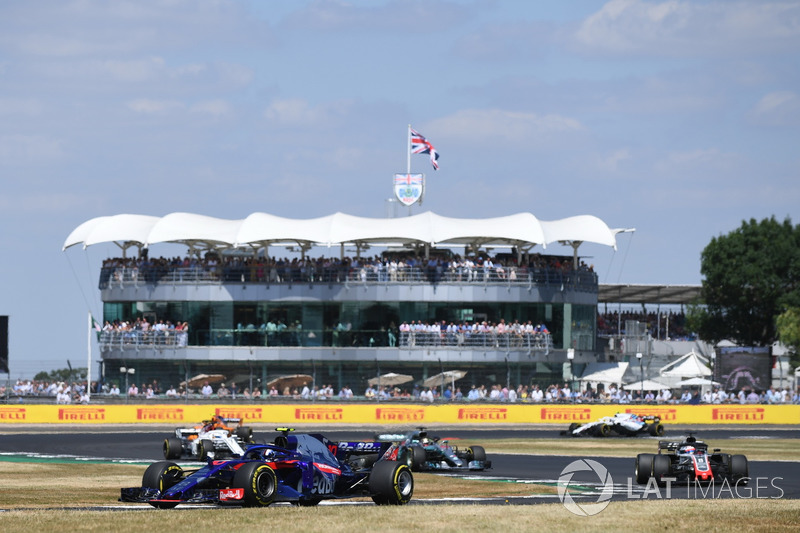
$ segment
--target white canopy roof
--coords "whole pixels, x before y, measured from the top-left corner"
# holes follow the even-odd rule
[[[592,242],[616,248],[616,234],[625,230],[609,228],[601,219],[588,215],[577,216],[553,221],[539,221],[532,213],[521,213],[502,217],[478,219],[465,219],[444,217],[431,212],[400,218],[365,218],[340,213],[313,219],[291,219],[264,213],[254,213],[241,220],[222,219],[196,214],[177,212],[162,217],[128,214],[98,217],[88,220],[73,230],[64,242],[63,249],[79,244],[85,247],[104,242],[113,242],[146,246],[164,242],[230,246],[234,247],[267,245],[277,243],[305,243],[313,245],[327,245],[351,243],[393,244],[414,243],[442,246],[470,244],[475,245],[504,245],[524,247],[540,244],[545,247],[552,242]]]
[[[623,377],[629,366],[629,362],[605,363],[598,363],[589,363],[583,376],[579,380],[583,382],[592,382],[608,384],[619,384],[623,382]]]
[[[659,391],[672,388],[668,385],[654,380],[645,379],[644,381],[639,381],[632,383],[627,384],[621,387],[623,390],[632,391],[642,390],[649,391]]]
[[[694,351],[690,351],[679,359],[667,365],[660,370],[661,376],[687,378],[709,376],[713,373],[704,363],[705,359]]]

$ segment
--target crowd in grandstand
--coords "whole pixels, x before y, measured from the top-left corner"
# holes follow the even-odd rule
[[[137,317],[134,321],[114,320],[105,322],[100,331],[100,341],[105,343],[117,341],[126,344],[146,344],[167,345],[186,346],[188,342],[189,323],[184,321],[173,323],[171,321],[162,319],[153,324],[149,323],[146,317]]]
[[[507,324],[504,318],[497,323],[484,321],[478,322],[463,322],[457,323],[444,321],[431,323],[419,321],[404,322],[398,327],[399,339],[399,346],[404,347],[427,346],[459,346],[530,347],[552,347],[552,342],[549,331],[545,325],[541,324],[533,325],[532,320],[521,324],[517,319]],[[389,346],[395,346],[395,340],[392,326],[390,329]]]
[[[646,331],[652,338],[670,340],[695,340],[697,336],[686,328],[686,314],[682,311],[655,312],[651,311],[615,311],[602,313],[598,312],[597,317],[597,336],[605,336],[626,335],[626,321],[636,321],[645,325]]]
[[[448,384],[442,388],[415,385],[411,387],[383,386],[368,386],[362,395],[355,394],[347,384],[336,392],[331,384],[315,385],[307,383],[297,387],[286,387],[281,390],[272,387],[263,393],[259,388],[239,387],[234,383],[212,386],[206,382],[202,387],[192,388],[170,386],[163,390],[156,379],[149,383],[130,383],[126,392],[113,382],[99,384],[93,381],[91,394],[104,398],[124,398],[142,400],[198,399],[255,401],[264,399],[321,400],[402,400],[426,402],[481,402],[591,404],[738,404],[800,404],[800,388],[793,392],[789,387],[780,388],[774,387],[761,391],[743,388],[738,391],[725,391],[718,387],[704,391],[693,389],[650,391],[630,391],[616,385],[580,388],[571,388],[569,384],[553,384],[545,388],[534,385],[520,385],[511,388],[501,384],[486,385],[472,385],[465,393],[460,386]],[[7,398],[11,396],[22,402],[27,397],[50,397],[58,404],[85,404],[90,402],[85,380],[68,383],[61,381],[17,380],[11,388],[0,387],[0,397]]]
[[[221,255],[209,251],[204,257],[149,258],[145,252],[139,258],[109,258],[104,261],[101,273],[101,287],[108,283],[129,281],[154,283],[166,279],[173,281],[208,279],[232,282],[267,282],[271,283],[371,281],[384,282],[481,282],[524,281],[541,282],[563,280],[563,276],[574,269],[571,258],[533,254],[520,262],[515,254],[479,254],[471,256],[438,256],[426,258],[410,254],[386,254],[382,256],[333,258],[329,257],[303,258],[246,257],[238,255]],[[579,272],[592,272],[594,267],[581,261],[578,267]]]

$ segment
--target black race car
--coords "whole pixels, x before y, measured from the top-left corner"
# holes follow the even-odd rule
[[[746,456],[721,453],[718,448],[708,454],[708,445],[690,434],[684,441],[659,441],[657,454],[638,454],[635,463],[635,475],[637,483],[646,485],[652,477],[659,484],[664,484],[667,478],[674,478],[677,483],[695,481],[705,483],[727,481],[733,484],[746,484],[749,479],[749,468]]]
[[[400,505],[408,503],[412,497],[414,482],[410,468],[405,464],[395,461],[397,447],[389,443],[371,442],[333,442],[318,434],[290,434],[290,428],[278,428],[282,433],[275,439],[274,444],[251,445],[242,456],[226,460],[215,460],[209,456],[206,465],[196,470],[183,470],[178,464],[168,461],[157,462],[148,467],[143,475],[142,486],[121,489],[120,501],[147,503],[158,508],[171,508],[183,503],[229,505],[264,507],[276,502],[289,502],[302,506],[314,506],[324,499],[370,497],[377,505]]]
[[[425,427],[421,427],[416,431],[407,433],[385,434],[379,434],[375,437],[377,441],[386,442],[394,442],[398,446],[397,455],[397,460],[406,464],[414,471],[459,470],[482,470],[491,468],[491,461],[487,461],[485,451],[482,446],[472,446],[462,449],[450,444],[449,440],[436,437],[429,437]]]

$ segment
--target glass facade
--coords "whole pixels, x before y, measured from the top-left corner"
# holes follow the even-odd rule
[[[395,302],[354,301],[350,302],[199,302],[195,301],[177,302],[141,301],[137,302],[104,302],[104,319],[112,322],[116,320],[130,322],[143,317],[152,325],[159,321],[189,324],[188,346],[331,346],[342,345],[336,331],[350,332],[347,346],[390,346],[389,331],[396,331],[401,324],[414,322],[456,324],[479,322],[499,323],[502,318],[507,324],[531,322],[535,326],[541,323],[549,329],[554,349],[576,348],[593,351],[596,326],[596,306],[590,305],[513,302]],[[279,331],[272,331],[268,324],[274,324]]]

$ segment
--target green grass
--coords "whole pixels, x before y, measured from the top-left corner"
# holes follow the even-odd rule
[[[209,528],[239,531],[323,531],[327,533],[423,529],[427,532],[525,530],[543,527],[548,533],[566,531],[607,531],[627,527],[645,531],[704,531],[769,532],[796,531],[800,520],[800,501],[751,499],[723,500],[646,500],[613,502],[600,514],[590,517],[575,516],[558,503],[527,506],[507,505],[417,505],[400,507],[354,506],[325,506],[302,508],[278,505],[267,509],[195,509],[155,510],[144,504],[118,504],[119,488],[140,485],[144,466],[124,464],[47,463],[0,461],[0,526],[1,531],[163,531],[178,532]],[[490,453],[518,453],[633,457],[637,453],[654,451],[655,439],[561,439],[507,439],[484,442],[464,440],[452,441],[460,447],[479,443]],[[425,473],[416,475],[414,502],[439,498],[472,496],[497,498],[554,493],[554,486],[457,479]],[[734,453],[745,453],[751,460],[783,458],[800,461],[800,442],[789,439],[736,439],[708,443]],[[113,512],[84,509],[92,506],[117,507]]]

